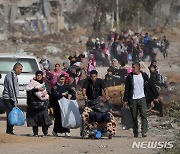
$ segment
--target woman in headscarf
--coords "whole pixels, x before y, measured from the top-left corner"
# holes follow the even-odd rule
[[[69,64],[66,60],[65,62],[64,60],[63,65],[62,71],[67,72],[69,67]]]
[[[47,93],[45,85],[43,81],[43,72],[41,71],[37,71],[35,75],[35,76],[27,86],[26,88],[27,94],[27,111],[26,115],[27,121],[27,125],[28,127],[32,127],[34,135],[32,135],[38,137],[38,127],[41,126],[42,128],[43,133],[46,137],[48,134],[48,128],[52,123],[51,119],[48,113],[48,100],[41,100],[37,95],[38,92],[42,92],[41,98],[42,96],[46,97]],[[38,88],[34,86],[31,85],[36,82],[37,82],[42,85],[42,86]],[[42,104],[42,106],[39,106],[39,104]]]
[[[58,64],[55,64],[55,68],[53,72],[52,71],[53,77],[53,79],[51,81],[51,86],[53,86],[57,83],[57,79],[60,74],[63,74],[65,77],[65,84],[70,84],[71,80],[70,81],[69,74],[66,72],[61,70],[60,68],[60,64],[56,63]]]
[[[118,60],[114,58],[113,60],[112,58],[112,62],[110,67],[109,68],[114,71],[111,73],[114,75],[119,75],[120,64],[119,64]]]
[[[69,86],[64,84],[65,80],[65,76],[64,75],[60,75],[57,80],[57,81],[56,85],[52,88],[51,94],[52,98],[52,103],[53,101],[52,105],[54,109],[54,115],[55,121],[53,130],[52,134],[55,136],[58,136],[58,133],[65,133],[66,138],[67,137],[70,136],[70,130],[66,128],[62,127],[61,116],[60,108],[58,100],[59,100],[63,97],[73,100],[77,99],[76,98],[76,94],[74,90],[69,87]]]
[[[155,69],[155,72],[156,70],[159,74],[159,69],[157,65],[157,61],[156,60],[152,60],[150,66],[148,67],[150,71],[150,69],[152,65]]]

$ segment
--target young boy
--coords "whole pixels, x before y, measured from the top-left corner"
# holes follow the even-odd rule
[[[112,73],[113,73],[113,69],[109,68],[108,70],[107,68],[107,74],[105,76],[105,81],[106,87],[107,87],[115,86],[115,79]]]

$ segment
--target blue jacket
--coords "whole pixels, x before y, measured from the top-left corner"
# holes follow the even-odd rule
[[[144,47],[145,46],[146,46],[149,40],[149,37],[147,36],[145,36],[143,40]]]

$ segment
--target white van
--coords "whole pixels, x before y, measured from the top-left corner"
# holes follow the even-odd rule
[[[21,63],[23,66],[22,74],[18,75],[19,87],[18,105],[19,106],[26,106],[26,92],[25,87],[30,81],[34,77],[37,70],[40,70],[40,67],[38,62],[35,56],[31,55],[24,54],[20,54],[14,53],[10,54],[4,53],[0,53],[0,72],[2,76],[2,77],[0,80],[0,98],[2,98],[2,94],[4,87],[4,79],[6,74],[13,69],[14,64],[17,62]]]

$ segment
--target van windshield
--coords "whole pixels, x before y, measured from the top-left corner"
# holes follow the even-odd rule
[[[23,66],[22,74],[23,73],[30,73],[35,74],[36,71],[39,70],[35,59],[25,58],[6,58],[2,57],[1,59],[0,57],[0,72],[2,73],[6,73],[12,70],[15,63],[18,62],[22,64]]]

